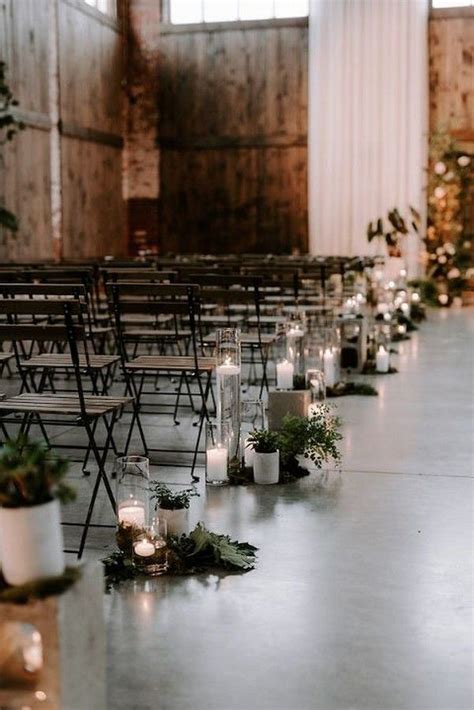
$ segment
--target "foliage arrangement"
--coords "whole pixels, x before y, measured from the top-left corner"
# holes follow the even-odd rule
[[[42,599],[64,593],[68,589],[78,580],[81,574],[81,568],[79,567],[67,567],[61,576],[51,577],[41,579],[21,585],[12,586],[8,585],[0,573],[0,603],[6,603],[25,604],[34,599]]]
[[[16,119],[12,110],[18,103],[14,98],[12,93],[6,81],[6,63],[0,60],[0,147],[4,146],[14,138],[18,131],[24,129],[24,124]],[[0,203],[0,226],[14,232],[18,230],[18,221],[15,215]]]
[[[305,376],[300,374],[295,374],[293,378],[293,390],[301,391],[307,389],[307,384]]]
[[[403,237],[407,235],[411,229],[418,233],[421,219],[417,210],[409,205],[410,220],[404,219],[396,207],[388,211],[386,218],[380,217],[373,222],[369,222],[367,229],[367,237],[369,244],[375,239],[384,240],[390,257],[402,257],[402,243]]]
[[[279,440],[278,434],[275,432],[261,429],[250,432],[246,446],[252,449],[257,453],[273,453],[278,450]]]
[[[211,532],[200,522],[194,529],[189,535],[173,536],[168,537],[168,559],[169,565],[168,574],[194,574],[220,570],[231,572],[246,572],[255,568],[257,547],[245,542],[232,541],[229,536]],[[106,589],[109,590],[115,584],[142,576],[142,572],[134,566],[131,555],[122,551],[116,551],[102,561],[105,568]]]
[[[338,443],[342,438],[340,431],[340,419],[333,415],[329,407],[322,405],[309,417],[301,417],[289,414],[284,417],[281,429],[278,433],[278,444],[283,474],[292,478],[299,477],[308,473],[299,463],[298,457],[308,457],[317,468],[321,468],[324,462],[332,460],[336,463],[340,462],[341,457],[338,447]]]
[[[24,436],[13,440],[8,440],[0,450],[0,506],[9,508],[28,507],[44,504],[56,499],[63,503],[67,503],[75,499],[75,491],[63,481],[65,477],[69,466],[68,461],[51,454],[42,442],[29,442]]]
[[[374,387],[368,384],[360,382],[347,382],[343,381],[338,383],[336,383],[333,388],[327,387],[326,391],[327,397],[331,398],[351,395],[366,396],[378,396],[378,392]]]
[[[431,135],[428,171],[428,225],[425,240],[424,258],[427,280],[433,284],[426,294],[426,301],[434,305],[449,306],[455,297],[459,297],[465,288],[467,272],[472,263],[472,248],[471,237],[466,232],[466,217],[469,198],[469,186],[472,181],[473,158],[459,149],[456,142],[446,130],[439,130]]]
[[[159,507],[168,510],[189,509],[191,498],[199,495],[195,488],[182,489],[175,492],[169,488],[166,484],[158,482],[159,483],[151,483],[150,487],[152,492],[151,499],[156,501],[155,508]]]

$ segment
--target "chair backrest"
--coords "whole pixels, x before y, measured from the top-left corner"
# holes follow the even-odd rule
[[[120,351],[123,361],[127,358],[122,317],[127,314],[151,314],[156,316],[163,315],[175,315],[175,325],[178,317],[188,317],[194,358],[197,366],[198,353],[197,340],[202,344],[202,337],[196,316],[199,312],[199,295],[200,289],[197,284],[164,284],[147,283],[120,282],[109,284],[108,291],[111,302],[111,307],[114,315]]]
[[[86,345],[86,331],[83,324],[77,322],[85,306],[76,300],[39,300],[5,299],[0,302],[0,312],[6,315],[8,323],[0,323],[0,342],[8,341],[13,343],[18,369],[24,387],[28,392],[30,389],[18,346],[26,341],[32,341],[40,343],[68,343],[76,381],[77,390],[83,414],[85,414],[85,403],[77,343],[81,341]],[[59,324],[41,323],[34,323],[34,318],[41,316],[63,316],[63,322]],[[18,323],[18,318],[25,315],[30,316],[32,322],[24,323]]]

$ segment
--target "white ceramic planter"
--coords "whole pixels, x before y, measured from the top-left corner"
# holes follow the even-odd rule
[[[171,510],[158,507],[155,514],[160,518],[167,520],[167,530],[168,534],[176,535],[180,535],[188,532],[188,509],[181,509]]]
[[[60,521],[60,510],[58,501],[55,500],[44,504],[30,507],[18,508],[0,508],[0,556],[2,571],[6,581],[12,585],[21,585],[44,577],[59,576],[64,572],[65,565],[63,549],[63,539]]]
[[[261,485],[269,485],[278,483],[279,479],[279,451],[271,453],[264,453],[254,452],[253,464],[254,478],[255,483]]]

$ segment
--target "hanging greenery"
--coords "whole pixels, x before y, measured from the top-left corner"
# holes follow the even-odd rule
[[[425,240],[425,251],[423,255],[427,278],[435,286],[426,288],[429,303],[448,307],[455,297],[459,297],[466,286],[466,281],[469,275],[468,270],[472,263],[472,246],[470,237],[467,233],[466,215],[469,196],[469,186],[473,176],[473,157],[458,148],[457,143],[446,130],[439,130],[431,135],[428,171],[428,224]]]
[[[16,118],[12,110],[18,105],[6,81],[6,63],[0,60],[0,148],[11,142],[18,132],[25,128],[24,124]],[[18,230],[18,218],[0,202],[0,226],[14,232]],[[0,151],[0,163],[3,163],[3,158]]]

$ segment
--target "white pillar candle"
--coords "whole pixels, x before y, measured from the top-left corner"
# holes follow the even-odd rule
[[[42,638],[40,632],[34,630],[29,641],[23,648],[23,660],[25,669],[31,673],[35,673],[42,669],[43,663],[43,657]]]
[[[293,327],[288,330],[287,335],[289,337],[298,338],[302,338],[304,335],[304,331],[300,328],[298,326],[294,327]]]
[[[326,384],[328,387],[332,387],[336,384],[337,378],[337,373],[336,366],[335,355],[329,348],[325,348],[323,359],[324,363],[324,372]]]
[[[206,477],[208,481],[223,481],[227,476],[227,468],[228,450],[227,448],[218,446],[217,448],[207,449],[206,456],[207,465],[206,468]]]
[[[403,314],[407,317],[409,317],[410,313],[410,307],[408,303],[402,303],[401,306],[401,310]]]
[[[252,468],[254,460],[254,449],[248,446],[249,440],[250,442],[250,437],[246,437],[244,441],[244,466],[247,468]]]
[[[155,545],[149,540],[145,539],[139,541],[134,544],[134,552],[137,556],[144,557],[148,557],[152,556],[155,552]]]
[[[118,517],[119,523],[127,525],[134,525],[138,527],[141,527],[145,525],[145,507],[143,503],[135,499],[130,500],[119,504],[118,513]]]
[[[219,377],[227,375],[236,375],[240,374],[241,370],[240,366],[233,363],[232,362],[230,357],[228,357],[223,364],[218,366],[216,369],[216,375]]]
[[[294,368],[293,364],[286,360],[280,363],[277,363],[276,369],[277,375],[277,389],[293,389],[293,384]]]
[[[376,354],[376,371],[382,373],[387,373],[389,370],[389,353],[383,345],[380,345],[378,350]]]
[[[398,333],[402,335],[406,334],[407,330],[407,328],[406,324],[399,324],[398,327]]]

